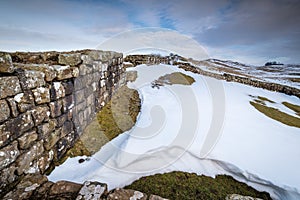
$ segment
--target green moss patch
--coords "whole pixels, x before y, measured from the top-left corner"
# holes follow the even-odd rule
[[[265,199],[271,199],[270,195],[266,192],[260,192],[249,186],[234,179],[230,176],[224,175],[219,175],[214,178],[202,175],[200,176],[194,173],[181,172],[175,171],[177,172],[173,172],[162,174],[158,174],[141,178],[125,188],[130,189],[138,190],[148,194],[155,194],[169,199],[188,200],[192,199],[205,200],[209,199],[214,200],[225,199],[228,194],[240,194],[242,195]]]

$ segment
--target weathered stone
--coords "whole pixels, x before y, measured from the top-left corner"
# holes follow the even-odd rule
[[[259,198],[256,198],[248,196],[244,196],[236,194],[230,194],[232,195],[227,195],[226,198],[226,200],[263,200]]]
[[[14,68],[15,69],[12,63],[12,61],[11,57],[8,53],[0,52],[0,73],[10,73],[14,72]]]
[[[76,104],[77,104],[84,101],[85,100],[84,91],[85,90],[81,90],[76,92],[75,93],[75,100]]]
[[[25,70],[30,70],[37,71],[41,72],[45,74],[45,80],[49,82],[56,78],[56,72],[53,67],[46,64],[23,64],[17,63],[15,64],[17,68],[21,68]]]
[[[72,132],[73,130],[73,123],[69,121],[66,121],[63,125],[61,133],[61,137],[63,137]]]
[[[19,145],[21,149],[27,149],[32,146],[33,142],[37,140],[38,138],[38,133],[37,135],[36,131],[31,131],[29,132],[28,132],[24,134],[20,137],[18,139]]]
[[[21,92],[21,85],[20,87],[19,79],[15,76],[11,76],[7,77],[0,77],[0,99],[10,96],[13,96]]]
[[[10,117],[10,109],[6,101],[4,100],[0,100],[0,122],[2,122],[6,120]]]
[[[124,69],[125,68],[135,67],[134,66],[132,63],[128,62],[124,62],[123,65]]]
[[[48,181],[47,181],[35,190],[33,195],[31,195],[35,198],[32,198],[37,200],[40,199],[49,199],[48,196],[49,191],[52,186],[55,183]]]
[[[52,118],[54,118],[60,116],[62,112],[63,102],[62,100],[57,100],[59,101],[52,102],[49,104],[50,108],[50,114]]]
[[[105,195],[107,192],[107,185],[102,183],[96,182],[94,182],[86,181],[83,186],[82,186],[76,199],[77,200],[100,200],[101,198],[101,196]]]
[[[151,194],[149,198],[149,200],[168,200],[168,199],[160,197],[161,196]]]
[[[53,68],[55,69],[57,76],[57,80],[60,80],[69,79],[73,77],[73,69],[69,66],[54,65]]]
[[[13,98],[11,98],[7,99],[7,100],[11,110],[12,117],[17,117],[19,114],[17,107],[17,104]]]
[[[31,112],[32,116],[33,116],[33,120],[35,124],[35,126],[36,126],[42,123],[43,122],[48,121],[49,119],[50,114],[49,107],[47,106],[38,106],[34,108]]]
[[[4,196],[4,199],[21,200],[25,200],[30,199],[34,191],[34,190],[47,181],[47,177],[39,174],[29,174],[31,175],[26,175],[17,186],[16,188],[8,193]]]
[[[35,143],[28,151],[19,156],[17,160],[16,159],[17,173],[19,176],[25,172],[30,173],[30,171],[27,171],[31,168],[34,168],[36,172],[37,170],[38,172],[38,166],[34,166],[34,165],[33,161],[43,154],[44,150],[42,143],[44,141],[40,141],[40,142]]]
[[[57,99],[59,99],[65,96],[65,89],[61,82],[53,82],[50,92],[51,94],[51,101],[53,101]]]
[[[57,144],[57,158],[58,160],[62,158],[66,151],[69,145],[69,141],[66,137],[61,139],[57,142],[56,146]]]
[[[14,173],[16,169],[15,165],[13,164],[12,163],[9,167],[5,168],[4,169],[0,171],[0,194],[2,193],[3,195],[3,190],[10,184],[14,182],[17,178],[16,174]]]
[[[79,191],[82,186],[83,185],[67,181],[59,181],[55,183],[54,183],[50,189],[49,192],[49,196],[58,196],[63,197],[67,199],[74,199],[76,198]]]
[[[39,87],[45,86],[45,75],[44,73],[40,71],[26,70],[25,70],[24,74],[26,78],[27,87],[30,89],[34,88]]]
[[[72,81],[67,81],[69,82],[62,82],[63,85],[65,89],[65,95],[69,95],[73,93],[74,89],[74,85],[73,85]]]
[[[87,85],[87,81],[88,77],[86,76],[81,76],[79,77],[74,80],[74,87],[75,91],[81,90],[82,89],[86,87]]]
[[[37,129],[38,127],[38,133],[42,135],[40,136],[44,136],[54,131],[57,124],[56,120],[54,119],[49,120],[48,122],[38,126]]]
[[[17,95],[14,98],[15,102],[17,102],[17,105],[20,112],[25,112],[30,109],[34,107],[34,100],[33,96],[29,93],[21,93]]]
[[[45,138],[44,141],[44,146],[46,150],[51,150],[54,145],[59,141],[61,133],[61,129],[59,129],[48,133],[44,138]]]
[[[87,64],[83,64],[79,66],[79,75],[81,76],[85,76],[83,75],[89,74],[93,72],[93,65]]]
[[[0,125],[0,147],[1,147],[8,144],[10,141],[10,140],[12,133],[11,133],[7,130],[6,129],[6,125],[4,124],[5,125]]]
[[[2,170],[2,169],[10,164],[15,161],[17,157],[18,157],[20,153],[17,146],[19,144],[15,141],[10,144],[10,145],[5,147],[1,149],[0,150],[0,170]]]
[[[75,66],[81,63],[82,62],[81,58],[81,54],[79,53],[76,53],[72,54],[60,54],[58,58],[58,63],[64,65],[68,65]]]
[[[42,174],[44,174],[47,169],[49,168],[50,164],[53,159],[54,153],[51,149],[50,151],[45,153],[38,159],[37,164],[39,169]]]
[[[10,121],[5,122],[5,129],[9,132],[15,137],[31,129],[34,125],[30,112],[29,111],[25,113],[18,116],[17,118],[9,120]]]
[[[129,189],[126,189],[118,188],[109,193],[107,200],[125,199],[143,200],[145,200],[147,199],[147,195],[141,192]]]
[[[66,96],[63,100],[63,111],[62,109],[63,113],[69,112],[68,111],[74,107],[74,102],[75,104],[74,100],[73,95],[68,95],[70,96]]]
[[[48,88],[43,87],[39,87],[39,88],[33,90],[34,98],[35,96],[35,101],[37,104],[41,104],[50,102],[50,93]]]

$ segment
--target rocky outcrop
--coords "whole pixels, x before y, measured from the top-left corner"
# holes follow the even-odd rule
[[[58,161],[74,143],[81,134],[86,126],[92,121],[96,114],[110,99],[114,91],[121,85],[125,83],[125,78],[122,54],[114,52],[107,52],[95,50],[84,50],[72,52],[44,52],[32,53],[20,52],[12,53],[0,52],[0,175],[0,198],[24,178],[32,174],[44,174],[53,162]],[[19,191],[23,189],[28,190],[27,181],[24,187],[19,184],[15,187]]]

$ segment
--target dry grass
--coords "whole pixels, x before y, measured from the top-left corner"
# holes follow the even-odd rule
[[[238,194],[260,198],[265,199],[271,199],[269,194],[265,192],[259,192],[253,188],[243,183],[237,181],[230,176],[224,175],[218,175],[215,179],[204,175],[199,176],[195,173],[179,172],[172,172],[170,173],[160,174],[144,177],[134,182],[130,185],[125,187],[132,189],[142,191],[148,194],[155,194],[169,199],[176,200],[176,199],[180,200],[184,199],[187,200],[191,200],[195,199],[200,200],[208,200],[206,199],[214,200],[225,199],[228,194]]]

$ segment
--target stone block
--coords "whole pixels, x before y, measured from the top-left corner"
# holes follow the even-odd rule
[[[11,110],[11,113],[12,117],[17,117],[19,114],[16,101],[12,98],[8,98],[7,100]]]
[[[55,119],[50,119],[49,122],[43,124],[38,126],[37,128],[38,132],[41,136],[43,138],[45,138],[47,134],[48,134],[54,131],[57,125],[57,123]]]
[[[83,186],[82,186],[76,199],[77,200],[95,200],[102,199],[107,193],[107,184],[96,182],[85,181]]]
[[[84,101],[85,99],[84,93],[85,95],[84,90],[80,90],[80,91],[75,92],[75,100],[76,104],[77,104]]]
[[[38,87],[40,88],[37,88],[33,90],[32,91],[34,95],[35,101],[37,104],[41,104],[50,102],[50,93],[48,88],[42,87]]]
[[[18,175],[20,175],[24,173],[25,172],[30,173],[30,171],[27,171],[31,168],[37,168],[37,166],[34,166],[34,165],[33,161],[36,160],[43,154],[44,150],[42,143],[44,141],[40,141],[31,146],[33,147],[31,147],[28,151],[20,155],[16,161],[17,170],[16,170]],[[39,170],[37,169],[36,169],[37,171]]]
[[[67,66],[55,65],[53,66],[52,66],[56,72],[57,76],[57,80],[62,80],[69,79],[73,77],[77,77],[79,76],[79,72],[78,68],[74,67]]]
[[[46,152],[38,159],[37,164],[39,169],[42,174],[46,173],[45,172],[49,167],[51,162],[52,162],[54,154],[52,150],[48,151],[50,152]]]
[[[10,116],[10,109],[8,103],[4,100],[0,100],[0,122],[6,121]]]
[[[137,191],[131,189],[127,189],[117,188],[115,190],[111,191],[109,195],[107,196],[107,200],[125,199],[132,199],[147,200],[147,194]]]
[[[50,90],[50,100],[53,101],[57,99],[59,99],[65,96],[65,89],[62,83],[60,82],[53,82]]]
[[[66,113],[73,108],[75,104],[74,105],[75,101],[74,103],[74,96],[72,95],[68,95],[70,96],[66,96],[63,100],[62,98],[63,104],[63,113]]]
[[[49,120],[50,113],[49,108],[48,106],[39,106],[35,107],[35,108],[31,110],[31,112],[35,126],[36,126],[42,123],[43,122],[45,122]]]
[[[34,124],[32,118],[32,117],[29,111],[25,113],[20,115],[16,118],[10,120],[6,122],[5,121],[4,127],[5,125],[5,130],[11,134],[11,136],[14,136],[14,138],[23,133],[24,133],[32,128],[33,128]]]
[[[14,101],[17,102],[17,106],[20,112],[25,112],[30,109],[34,107],[34,99],[32,95],[33,94],[31,94],[27,92],[26,93],[22,93],[18,94],[14,97]]]
[[[26,175],[16,187],[11,191],[4,196],[3,199],[19,200],[36,199],[32,196],[34,192],[34,191],[46,182],[47,182],[47,177],[39,174],[28,174],[30,175]]]
[[[5,188],[9,185],[15,181],[16,181],[17,177],[18,176],[14,173],[16,169],[16,168],[14,164],[11,164],[9,167],[5,168],[1,171],[0,180],[0,193],[2,193]]]
[[[0,147],[1,147],[8,144],[11,140],[12,133],[7,130],[6,131],[6,126],[7,125],[3,124],[1,125],[0,126]]]
[[[0,170],[1,170],[16,160],[20,153],[18,149],[18,144],[16,140],[9,145],[1,149],[0,150]]]
[[[45,75],[44,73],[40,71],[26,70],[25,69],[24,74],[26,78],[26,83],[28,88],[31,89],[33,88],[45,86],[46,82],[45,81]]]
[[[62,128],[61,135],[61,137],[64,137],[73,131],[73,123],[69,121],[67,121],[63,124]]]
[[[53,118],[60,116],[62,114],[63,102],[62,100],[58,100],[54,102],[52,102],[49,104],[50,110],[50,116]]]
[[[22,136],[18,138],[19,146],[22,149],[27,149],[32,146],[33,142],[37,140],[38,138],[38,133],[37,135],[36,131],[30,131],[26,133],[22,135]]]
[[[15,68],[12,63],[12,59],[10,55],[9,54],[4,52],[0,52],[0,73],[13,73],[15,69]]]
[[[83,75],[89,74],[93,72],[93,65],[89,64],[81,64],[79,67],[79,75],[81,76],[85,76]]]
[[[51,150],[54,145],[59,141],[61,133],[61,129],[57,129],[57,130],[50,132],[49,133],[45,135],[44,140],[44,146],[46,150]]]
[[[62,82],[63,85],[65,89],[65,95],[69,95],[73,93],[74,89],[74,85],[73,85],[72,81],[67,81],[69,82]]]
[[[16,76],[10,76],[8,77],[0,77],[0,99],[1,99],[5,98],[9,96],[13,96],[17,94],[22,92],[19,80]]]
[[[81,63],[82,62],[81,58],[81,54],[79,53],[76,53],[72,54],[60,54],[58,57],[58,63],[64,65],[76,66],[77,65]]]

